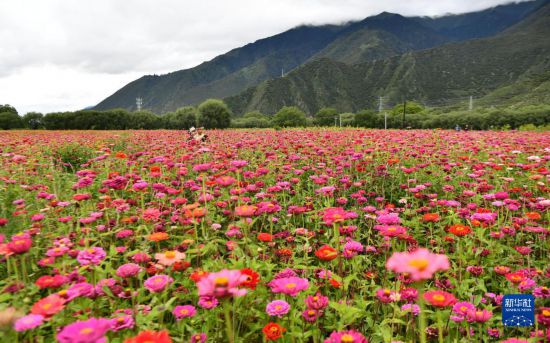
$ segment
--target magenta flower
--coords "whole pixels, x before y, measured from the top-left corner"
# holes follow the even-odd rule
[[[294,297],[297,296],[300,291],[306,290],[309,286],[309,282],[306,278],[293,277],[284,278],[276,279],[272,280],[268,285],[270,286],[273,293],[280,293],[289,295]]]
[[[405,305],[401,306],[401,310],[405,312],[409,312],[413,314],[414,316],[418,316],[421,310],[419,306],[417,304],[413,304],[407,303],[409,304],[403,304]]]
[[[154,276],[149,278],[144,282],[144,286],[150,291],[154,293],[158,293],[164,291],[164,290],[169,284],[173,282],[173,280],[170,276],[166,275],[156,275]]]
[[[142,269],[139,265],[132,263],[128,263],[119,267],[116,272],[116,275],[122,278],[127,278],[136,276]]]
[[[267,304],[266,309],[266,313],[271,316],[276,316],[281,317],[285,314],[289,312],[290,308],[290,306],[286,301],[282,300],[276,300]]]
[[[308,309],[322,310],[328,306],[329,301],[328,297],[324,296],[319,293],[318,292],[315,296],[311,296],[311,295],[306,297],[305,302]]]
[[[368,343],[368,340],[360,333],[353,330],[349,330],[347,331],[336,331],[332,332],[328,338],[324,340],[324,343],[346,343],[350,342],[357,343]]]
[[[45,318],[41,315],[35,314],[29,314],[18,319],[14,324],[14,329],[19,332],[20,332],[32,329],[39,326],[43,323],[44,319]]]
[[[207,335],[204,333],[200,333],[198,334],[194,334],[191,336],[190,343],[205,343],[207,340]]]
[[[194,306],[190,305],[185,305],[183,306],[176,306],[172,312],[178,321],[184,318],[191,317],[193,317],[196,313],[196,309]]]
[[[211,309],[217,307],[218,303],[219,303],[215,296],[203,296],[199,298],[198,305],[203,308],[207,309]]]
[[[469,302],[458,302],[452,306],[452,312],[460,316],[465,317],[469,311],[475,311],[475,305]]]
[[[238,270],[227,270],[225,269],[218,272],[208,274],[208,275],[200,280],[197,284],[199,297],[214,297],[219,298],[237,296],[242,296],[246,294],[247,290],[243,288],[239,288],[243,282],[248,281],[248,276],[244,275]]]
[[[403,253],[394,253],[387,261],[386,268],[397,273],[408,273],[411,279],[415,281],[428,279],[432,278],[435,272],[449,269],[450,267],[449,261],[446,255],[440,254],[434,254],[426,249],[418,249],[411,253],[407,252]]]
[[[82,265],[99,265],[104,258],[106,257],[106,253],[102,248],[98,247],[91,247],[87,249],[80,251],[77,256],[77,261]]]
[[[320,315],[321,315],[319,311],[314,309],[310,309],[307,309],[302,312],[302,316],[305,321],[311,323],[315,322]]]
[[[85,321],[78,321],[64,327],[62,331],[57,334],[57,340],[61,343],[72,343],[76,342],[83,343],[104,343],[107,341],[105,336],[106,332],[110,330],[111,324],[110,320],[102,318],[91,318]]]
[[[110,320],[110,330],[115,331],[119,331],[125,329],[131,329],[135,326],[135,322],[132,316],[130,315],[126,315],[118,317],[117,317]]]

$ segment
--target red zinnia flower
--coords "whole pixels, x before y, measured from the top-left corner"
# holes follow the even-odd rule
[[[436,290],[434,291],[429,291],[425,293],[424,294],[424,299],[430,303],[431,305],[439,307],[444,307],[452,305],[455,303],[457,299],[455,298],[453,294],[444,291]]]
[[[315,255],[320,259],[324,261],[330,261],[334,259],[338,256],[338,252],[333,248],[327,245],[324,245],[315,252]]]
[[[272,242],[273,238],[273,236],[271,234],[267,233],[259,233],[257,237],[259,238],[257,239],[263,242]]]
[[[439,214],[435,213],[426,213],[425,215],[424,213],[422,220],[425,222],[437,222],[441,219],[440,218]]]
[[[260,275],[256,272],[250,268],[240,269],[241,274],[242,274],[248,277],[247,278],[243,283],[242,281],[241,286],[254,290],[256,286],[260,280]]]
[[[459,224],[455,224],[450,227],[448,231],[454,235],[458,237],[462,237],[470,233],[471,232],[471,228],[465,225]]]
[[[124,343],[146,343],[150,342],[161,343],[171,343],[172,341],[167,331],[155,331],[147,330],[141,332],[136,336],[125,340]]]
[[[264,326],[262,330],[268,341],[276,340],[282,337],[282,334],[287,330],[279,325],[279,324],[271,322]]]

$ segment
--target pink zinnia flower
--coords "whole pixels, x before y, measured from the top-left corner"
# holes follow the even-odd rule
[[[87,249],[80,251],[77,256],[77,261],[82,265],[99,265],[104,258],[106,257],[106,253],[102,248],[98,247],[91,247]]]
[[[486,309],[480,310],[475,309],[473,310],[469,310],[466,317],[467,321],[471,323],[475,322],[479,323],[483,323],[488,321],[492,316],[492,312],[490,311],[484,310]]]
[[[418,249],[411,253],[406,252],[404,253],[394,253],[388,260],[386,264],[387,269],[391,270],[398,273],[406,273],[410,275],[411,279],[415,281],[428,279],[432,278],[434,273],[441,270],[448,270],[450,266],[447,256],[442,254],[434,254],[426,249]]]
[[[211,296],[204,296],[199,298],[198,305],[203,308],[207,309],[211,309],[217,307],[218,303],[219,303],[217,299],[215,297]]]
[[[343,208],[339,207],[335,208],[328,208],[323,211],[322,220],[325,223],[323,224],[331,226],[335,223],[339,223],[344,221],[348,219],[356,218],[357,214],[354,212],[346,212]]]
[[[185,305],[183,306],[176,306],[172,312],[178,321],[184,318],[191,317],[195,315],[196,313],[196,309],[194,306],[190,305]]]
[[[159,253],[155,254],[155,259],[157,259],[159,263],[166,266],[170,266],[177,262],[179,262],[185,258],[185,253],[183,253],[176,251],[167,251],[163,253]]]
[[[57,334],[57,340],[61,343],[72,343],[76,342],[83,343],[105,343],[106,341],[105,333],[110,330],[111,324],[109,320],[102,318],[91,318],[85,321],[78,321],[64,327],[62,331]]]
[[[270,315],[271,316],[276,316],[281,317],[285,314],[289,312],[290,308],[290,306],[286,301],[282,300],[276,300],[267,304],[266,309],[266,313]]]
[[[322,310],[328,306],[329,301],[328,297],[324,296],[319,293],[318,292],[315,296],[311,296],[311,295],[307,296],[305,300],[306,305],[309,309]]]
[[[353,330],[349,330],[347,331],[336,331],[332,332],[328,338],[324,340],[324,343],[351,343],[349,342],[356,343],[368,343],[368,340],[360,333]]]
[[[457,302],[457,303],[453,305],[452,312],[464,317],[465,316],[466,316],[469,311],[475,311],[475,305],[469,302]]]
[[[116,272],[116,275],[122,278],[127,278],[136,276],[142,269],[139,265],[132,263],[128,263],[119,267]]]
[[[130,315],[126,315],[118,317],[117,317],[110,320],[110,328],[111,330],[116,332],[125,329],[131,329],[135,326],[135,322],[132,316]]]
[[[29,314],[18,319],[14,324],[14,329],[19,332],[20,332],[32,329],[39,326],[43,323],[44,319],[44,316],[35,314]]]
[[[242,296],[246,294],[247,290],[243,288],[239,288],[243,282],[247,281],[248,276],[243,274],[238,270],[227,270],[225,269],[215,273],[211,273],[207,276],[203,278],[197,283],[199,297],[214,297],[218,298],[236,296]]]
[[[382,236],[391,237],[396,237],[401,235],[406,234],[406,228],[398,225],[376,225],[375,224],[374,229],[379,231]]]
[[[386,225],[397,225],[400,223],[400,219],[397,213],[392,213],[388,214],[382,214],[377,217],[376,220],[379,224]]]
[[[173,279],[167,275],[156,275],[154,276],[149,278],[144,282],[144,286],[150,291],[154,293],[158,293],[163,291],[169,284],[173,282]]]
[[[306,278],[292,277],[284,278],[276,279],[272,280],[269,284],[273,293],[280,293],[287,294],[294,297],[298,295],[299,292],[308,288],[309,286],[309,282]]]

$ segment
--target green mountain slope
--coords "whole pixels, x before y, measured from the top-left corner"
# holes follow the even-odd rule
[[[298,68],[285,77],[271,80],[226,100],[234,112],[243,113],[252,110],[258,110],[267,113],[275,113],[281,106],[296,105],[310,113],[314,113],[320,108],[327,106],[335,107],[341,111],[353,111],[367,107],[374,107],[377,97],[383,95],[390,102],[398,102],[402,99],[415,99],[419,100],[464,97],[474,94],[486,94],[500,87],[513,84],[524,75],[540,73],[547,69],[550,50],[550,5],[546,5],[520,23],[497,36],[450,44],[430,49],[408,53],[390,58],[357,64],[352,66],[325,59],[314,61]]]
[[[499,6],[497,10],[488,10],[455,16],[447,16],[434,19],[426,18],[406,18],[397,14],[385,13],[356,22],[339,25],[311,26],[301,26],[274,36],[257,41],[219,56],[196,67],[163,75],[147,75],[128,84],[98,104],[94,109],[124,108],[130,110],[135,110],[136,97],[143,98],[143,108],[161,113],[174,110],[185,105],[196,104],[207,98],[221,98],[235,95],[264,81],[279,77],[283,69],[286,73],[300,66],[317,59],[328,58],[351,64],[382,59],[412,51],[420,50],[471,37],[482,37],[502,30],[517,22],[533,8],[548,0],[538,0],[529,2]],[[500,24],[489,30],[483,25],[489,16]],[[456,33],[465,30],[467,26],[470,32],[462,37]]]

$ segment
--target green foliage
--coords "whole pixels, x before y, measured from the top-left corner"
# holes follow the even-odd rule
[[[303,111],[301,111],[298,107],[292,106],[287,106],[280,109],[276,114],[273,119],[273,123],[278,126],[283,127],[292,127],[305,126],[307,122],[306,117]]]
[[[8,109],[4,112],[0,112],[0,129],[7,130],[12,129],[23,128],[23,122],[21,118],[18,114],[13,112]]]
[[[341,126],[354,126],[355,122],[355,114],[353,113],[342,113],[338,116],[340,117],[339,119],[341,122]]]
[[[413,114],[421,112],[424,110],[423,106],[416,102],[412,101],[408,101],[404,103],[400,103],[394,106],[391,111],[390,111],[392,115],[396,115],[403,114],[403,110],[405,109],[405,113],[408,114]]]
[[[320,109],[315,116],[314,120],[314,124],[320,126],[334,126],[335,124],[335,118],[337,119],[338,115],[338,111],[334,108],[325,108],[327,107]]]
[[[18,114],[18,111],[12,106],[8,104],[4,104],[6,105],[0,105],[0,113],[8,112],[11,113]]]
[[[377,126],[377,115],[375,111],[367,109],[360,111],[355,115],[355,121],[354,125],[359,127],[372,128],[376,128]]]
[[[33,130],[41,129],[44,128],[43,117],[44,117],[42,113],[33,112],[29,112],[23,116],[22,120],[25,128]]]
[[[184,129],[188,129],[197,126],[197,117],[196,113],[197,111],[194,107],[190,106],[186,106],[178,109],[174,112],[166,113],[163,117],[163,127],[167,129],[177,129],[179,130]]]
[[[215,99],[208,99],[199,105],[198,110],[199,113],[198,118],[198,125],[207,129],[221,129],[226,128],[230,126],[231,118],[231,113],[228,108],[226,104],[221,100]]]
[[[81,165],[85,163],[95,156],[92,149],[86,146],[76,143],[68,143],[63,145],[55,151],[54,156],[54,161],[58,164],[62,166],[66,171],[71,172],[75,172],[80,169]]]
[[[267,128],[271,126],[271,121],[269,117],[257,111],[252,111],[254,112],[249,112],[245,114],[242,118],[238,118],[231,121],[231,126],[235,128]]]

